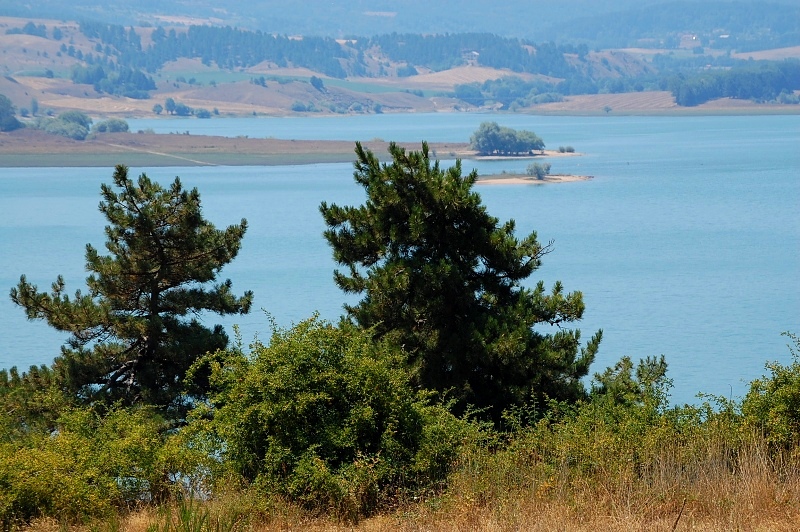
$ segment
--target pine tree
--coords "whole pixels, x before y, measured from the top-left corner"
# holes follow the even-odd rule
[[[584,308],[581,292],[566,293],[558,282],[548,294],[540,281],[533,290],[520,284],[536,270],[552,245],[540,245],[535,233],[517,240],[513,220],[500,225],[497,218],[490,216],[472,188],[478,173],[462,176],[460,160],[447,170],[430,161],[427,144],[423,143],[421,151],[408,152],[392,143],[389,149],[393,163],[381,165],[373,153],[356,144],[355,181],[365,189],[368,201],[358,207],[321,204],[320,210],[328,227],[324,235],[332,247],[334,259],[347,270],[334,272],[335,283],[346,292],[364,296],[357,304],[346,307],[349,319],[404,348],[417,385],[450,393],[460,412],[470,405],[485,410],[486,416],[498,420],[504,408],[547,399],[576,400],[586,395],[580,379],[586,375],[600,342],[600,331],[581,349],[579,331],[564,329],[563,325],[581,319]]]
[[[201,312],[228,314],[249,312],[253,294],[248,291],[240,298],[232,294],[230,279],[211,286],[223,266],[236,257],[246,228],[246,220],[220,231],[202,217],[198,190],[184,191],[178,177],[166,190],[142,173],[135,184],[129,177],[127,167],[117,165],[113,178],[113,186],[102,184],[100,210],[110,223],[105,230],[109,255],[102,255],[91,245],[86,245],[87,293],[76,292],[73,299],[66,295],[64,279],[59,275],[50,293],[41,292],[22,275],[18,287],[11,290],[11,299],[25,309],[28,319],[44,319],[53,328],[72,334],[54,365],[57,375],[63,375],[65,390],[87,402],[106,401],[127,404],[145,403],[160,406],[169,416],[180,417],[190,396],[205,393],[202,383],[192,390],[185,389],[183,378],[188,368],[204,353],[226,347],[228,338],[221,326],[206,327],[195,317]]]

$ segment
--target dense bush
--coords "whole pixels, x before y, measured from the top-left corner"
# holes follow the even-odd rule
[[[784,333],[793,342],[789,347],[793,360],[791,364],[785,366],[777,362],[768,362],[765,367],[770,371],[770,375],[752,381],[749,391],[742,403],[742,410],[746,423],[764,434],[770,443],[781,449],[793,449],[798,452],[797,447],[800,442],[800,337],[790,333]]]
[[[62,521],[81,521],[93,517],[106,516],[136,503],[165,500],[178,479],[185,481],[191,479],[194,466],[187,458],[189,451],[179,449],[176,439],[166,434],[163,421],[147,409],[127,410],[112,410],[103,416],[90,408],[68,410],[60,417],[56,432],[36,432],[10,442],[0,443],[0,521],[6,529],[11,523],[41,516],[56,517]]]
[[[16,111],[10,99],[4,95],[0,94],[0,131],[11,131],[23,127],[23,124],[15,117]]]
[[[443,478],[469,425],[454,418],[442,407],[427,405],[427,396],[411,389],[400,355],[385,342],[374,342],[368,333],[346,324],[338,328],[312,317],[289,330],[275,329],[268,346],[256,341],[249,356],[235,349],[207,357],[212,369],[211,381],[217,390],[209,404],[196,409],[191,427],[197,441],[205,441],[212,453],[220,455],[223,465],[268,494],[283,496],[309,509],[333,511],[345,518],[358,518],[403,493]],[[210,415],[210,422],[200,421]]]
[[[526,169],[526,174],[534,177],[539,180],[544,179],[550,173],[551,167],[551,163],[533,163],[528,165]]]
[[[46,121],[43,129],[48,133],[62,136],[76,140],[85,140],[89,133],[88,129],[74,122],[69,122],[58,119]]]
[[[41,118],[35,121],[30,127],[43,130],[49,133],[62,136],[76,140],[83,140],[88,136],[92,123],[92,119],[84,113],[76,110],[63,112],[55,118]]]
[[[98,122],[93,126],[92,131],[94,133],[108,133],[129,132],[129,125],[125,120],[116,118],[111,118],[106,120]]]
[[[543,150],[545,146],[544,141],[531,131],[522,130],[518,131],[507,127],[501,127],[495,122],[483,122],[470,138],[470,147],[482,155],[525,155],[530,154],[537,150]]]

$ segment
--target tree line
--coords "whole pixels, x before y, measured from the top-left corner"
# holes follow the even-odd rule
[[[221,68],[231,69],[252,66],[264,61],[271,61],[282,67],[288,64],[305,67],[335,78],[364,74],[367,70],[364,53],[377,46],[390,60],[435,70],[443,70],[472,61],[484,66],[509,69],[513,71],[565,77],[574,74],[574,68],[565,60],[564,53],[574,47],[559,47],[552,43],[535,44],[525,40],[506,38],[491,34],[416,35],[412,34],[394,34],[365,38],[354,38],[341,43],[332,38],[308,36],[294,38],[235,28],[191,25],[184,31],[159,27],[152,32],[152,45],[143,48],[134,28],[95,22],[82,22],[80,28],[85,35],[106,45],[119,64],[152,72],[157,71],[165,63],[182,57],[199,58],[205,64],[214,63]]]
[[[695,106],[716,98],[727,97],[760,101],[774,101],[783,93],[791,93],[796,90],[800,90],[800,61],[785,61],[737,67],[728,70],[712,71],[703,73],[674,76],[667,81],[667,85],[680,106]]]

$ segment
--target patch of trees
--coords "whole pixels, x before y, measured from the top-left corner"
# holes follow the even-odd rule
[[[443,70],[471,62],[484,66],[501,69],[509,69],[516,72],[539,73],[558,77],[571,75],[574,69],[568,64],[561,50],[553,43],[534,44],[523,40],[506,38],[486,33],[460,33],[443,35],[393,34],[373,37],[369,42],[369,46],[378,46],[391,60],[438,70]]]
[[[108,24],[96,21],[82,20],[79,24],[80,31],[89,39],[97,39],[104,45],[109,46],[103,50],[107,50],[112,55],[118,56],[126,59],[141,52],[142,50],[141,39],[132,26],[127,29],[120,25]]]
[[[720,71],[711,71],[698,74],[674,76],[667,81],[667,85],[680,106],[695,106],[716,98],[728,97],[740,99],[748,99],[762,102],[776,100],[780,94],[800,89],[800,61],[785,61],[760,64]]]
[[[457,84],[454,89],[454,96],[474,106],[481,106],[493,103],[501,104],[502,109],[511,109],[517,106],[528,106],[539,103],[545,103],[553,101],[559,101],[564,98],[560,92],[565,87],[560,84],[541,81],[526,81],[521,78],[513,76],[509,76],[499,79],[486,81],[482,83]],[[566,94],[571,94],[568,88]]]
[[[324,91],[325,87],[324,86],[324,81],[320,78],[316,76],[311,76],[310,80],[310,84],[317,90],[320,91]]]
[[[10,99],[7,96],[0,94],[0,131],[12,131],[25,126],[16,117],[16,110]]]
[[[43,130],[48,133],[62,136],[76,140],[84,140],[89,135],[93,120],[89,116],[82,112],[75,110],[71,110],[59,114],[56,118],[48,117],[41,117],[29,124],[29,127]]]
[[[99,62],[91,61],[88,66],[74,65],[71,70],[71,78],[74,83],[91,84],[97,92],[101,92],[138,99],[147,99],[151,96],[147,92],[156,88],[154,80],[149,76],[138,70],[106,64],[104,65]]]
[[[140,40],[133,29],[126,30],[121,26],[100,23],[82,24],[81,30],[91,38],[98,38],[104,44],[114,47],[120,64],[155,72],[166,62],[183,57],[200,59],[205,64],[214,63],[220,67],[230,69],[253,66],[264,61],[274,62],[280,66],[290,65],[305,67],[335,78],[342,78],[347,75],[339,60],[349,58],[351,54],[334,39],[310,36],[299,39],[226,27],[191,26],[185,31],[166,30],[158,27],[152,34],[153,45],[142,50]]]
[[[47,38],[47,30],[44,24],[37,25],[30,21],[21,28],[11,28],[6,30],[6,34],[12,35],[13,34],[24,34],[41,37],[43,38]]]
[[[495,122],[483,122],[470,138],[470,146],[481,155],[530,155],[537,151],[543,150],[545,146],[544,141],[531,131],[522,130],[518,131],[508,127],[500,126]]]
[[[163,108],[160,104],[156,104],[152,110],[157,114],[159,114],[164,111],[171,115],[182,116],[190,116],[194,113],[194,109],[181,102],[177,102],[174,98],[168,97],[166,99]]]
[[[512,109],[545,103],[561,101],[564,96],[582,94],[637,92],[645,90],[645,86],[652,89],[658,87],[658,79],[652,74],[633,77],[600,78],[594,79],[576,71],[560,81],[556,80],[549,82],[541,80],[527,81],[515,76],[509,76],[480,83],[459,84],[455,86],[453,95],[471,105],[479,106],[497,104],[503,109]]]
[[[93,125],[91,132],[94,133],[120,133],[129,131],[129,124],[125,120],[117,118],[111,118],[99,122]]]

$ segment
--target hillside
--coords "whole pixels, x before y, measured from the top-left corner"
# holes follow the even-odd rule
[[[511,0],[490,5],[483,1],[471,0],[456,3],[407,0],[400,4],[386,0],[307,0],[299,10],[294,3],[275,0],[232,3],[219,0],[198,0],[190,2],[165,2],[154,0],[131,2],[123,0],[40,0],[36,2],[0,2],[0,15],[33,18],[51,17],[66,20],[95,20],[128,26],[147,24],[152,26],[203,24],[237,27],[288,35],[320,35],[340,38],[354,35],[369,36],[394,33],[417,33],[421,34],[483,32],[544,42],[586,42],[592,48],[609,46],[601,41],[607,37],[620,38],[620,30],[635,39],[645,35],[662,39],[669,34],[702,30],[698,27],[688,28],[675,25],[710,20],[711,24],[702,26],[710,30],[724,28],[739,33],[742,24],[750,27],[766,18],[770,21],[797,22],[797,18],[779,14],[797,6],[796,0],[717,1],[613,0],[598,2],[591,0]]]
[[[387,35],[366,39],[355,38],[340,40],[299,37],[289,38],[226,28],[191,26],[129,27],[83,22],[2,17],[0,21],[0,46],[2,50],[0,93],[8,97],[23,117],[38,108],[40,114],[54,114],[72,108],[94,115],[155,116],[171,101],[179,103],[188,115],[200,110],[210,115],[282,115],[305,112],[322,114],[499,110],[551,113],[650,112],[688,111],[675,103],[683,84],[696,91],[699,82],[686,72],[707,77],[752,64],[751,57],[757,60],[800,58],[800,46],[737,55],[711,50],[700,56],[688,49],[676,54],[668,50],[637,48],[589,51],[585,46],[557,46],[552,43],[535,44],[488,34],[428,35]],[[687,101],[698,110],[755,108],[771,112],[796,112],[798,99],[787,88],[800,89],[800,76],[793,80],[771,77],[778,86],[753,99],[769,103],[781,92],[782,102],[758,107],[752,101],[721,105],[708,102],[726,94],[694,96]],[[738,101],[753,98],[736,94]],[[740,81],[725,81],[726,88]]]

